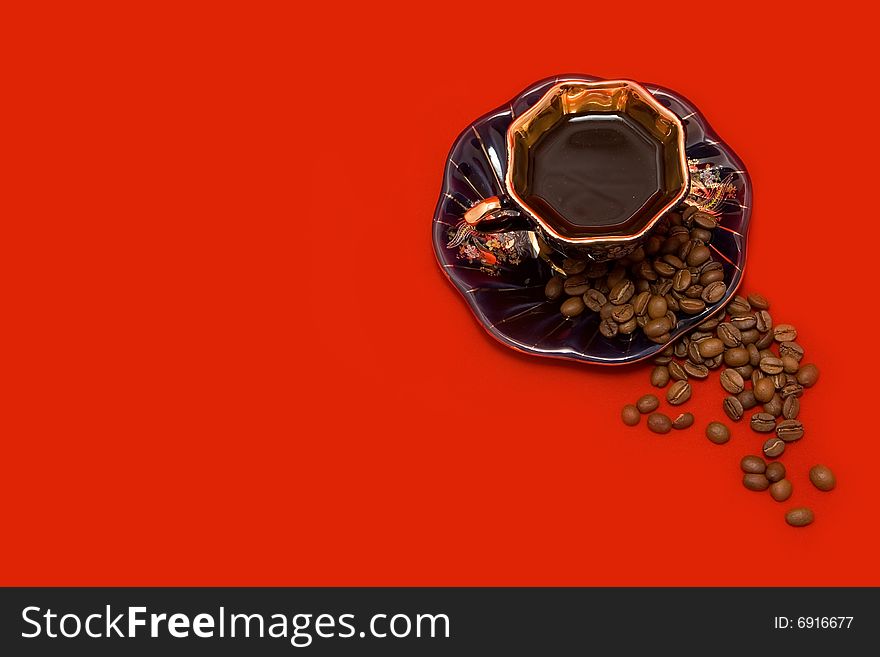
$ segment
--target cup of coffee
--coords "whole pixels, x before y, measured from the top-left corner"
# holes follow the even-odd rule
[[[593,81],[570,79],[554,84],[534,106],[513,120],[507,131],[508,164],[504,184],[506,194],[477,202],[465,215],[465,220],[481,232],[528,230],[537,232],[549,246],[571,257],[587,257],[599,261],[623,257],[645,241],[658,221],[685,198],[689,186],[684,126],[675,114],[660,104],[644,87],[630,80]]]

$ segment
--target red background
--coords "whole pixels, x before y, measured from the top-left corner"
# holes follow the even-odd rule
[[[501,585],[880,584],[877,526],[879,444],[876,429],[876,192],[869,77],[869,21],[843,2],[810,13],[769,3],[580,4],[500,4],[441,3],[431,8],[330,5],[321,16],[300,8],[155,6],[37,7],[2,22],[4,72],[2,290],[3,329],[0,583],[7,584]],[[822,381],[803,399],[807,435],[784,455],[796,493],[786,505],[741,487],[738,460],[759,448],[761,437],[738,425],[729,445],[713,446],[701,428],[721,415],[717,381],[695,388],[696,427],[662,438],[620,424],[619,408],[649,390],[647,368],[599,368],[526,358],[487,338],[435,264],[429,230],[447,149],[466,124],[544,76],[575,71],[663,84],[693,100],[751,170],[756,196],[745,288],[771,297],[773,318],[797,324],[808,359],[821,365]],[[839,489],[824,495],[809,487],[805,470],[817,461],[837,472]],[[815,525],[798,531],[782,522],[786,507],[813,505]]]

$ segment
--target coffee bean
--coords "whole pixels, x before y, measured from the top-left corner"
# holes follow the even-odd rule
[[[781,357],[789,356],[796,359],[799,363],[802,359],[804,354],[804,350],[798,343],[791,341],[781,342],[779,346],[779,352]]]
[[[744,366],[749,364],[749,353],[747,348],[739,346],[726,349],[724,353],[724,361],[727,366],[735,368]]]
[[[626,278],[626,270],[618,264],[616,264],[610,273],[606,276],[605,281],[609,288],[612,288]]]
[[[744,390],[736,396],[738,400],[742,406],[744,410],[749,410],[757,405],[757,401],[752,390]]]
[[[782,356],[781,359],[783,367],[783,371],[788,374],[796,374],[799,368],[799,361],[792,356]]]
[[[785,519],[788,524],[794,527],[803,527],[811,524],[814,520],[814,515],[812,509],[805,507],[800,507],[789,510],[785,515]]]
[[[681,312],[690,315],[694,315],[702,312],[705,308],[705,303],[700,299],[695,299],[685,298],[680,300],[679,301],[679,307]]]
[[[762,450],[766,458],[776,458],[784,452],[785,448],[785,442],[776,437],[767,440],[764,444]]]
[[[818,490],[825,491],[831,491],[836,485],[836,479],[830,468],[824,465],[814,465],[809,472],[809,479]]]
[[[776,417],[778,417],[782,414],[783,400],[779,394],[774,394],[772,398],[767,402],[763,404],[763,411]]]
[[[766,378],[763,372],[755,368],[751,377],[751,381],[754,390],[756,388],[758,383],[761,379]],[[772,387],[772,381],[771,384]]]
[[[615,307],[611,314],[612,319],[620,324],[627,322],[634,317],[634,310],[632,304],[627,303],[616,307]]]
[[[653,262],[653,267],[657,274],[663,278],[669,279],[673,277],[677,270],[671,265],[661,260]]]
[[[782,399],[787,399],[793,397],[797,398],[802,396],[804,388],[800,384],[796,383],[789,382],[784,385],[781,391]]]
[[[648,316],[653,319],[664,317],[668,311],[668,307],[665,297],[658,295],[652,295],[648,303],[647,310]]]
[[[631,299],[635,292],[634,284],[630,280],[626,279],[621,281],[612,287],[608,295],[608,300],[615,305],[621,305],[627,302]]]
[[[696,227],[691,230],[690,236],[693,241],[699,241],[705,243],[710,243],[712,236],[712,232],[706,229],[698,227]]]
[[[770,302],[762,295],[757,293],[753,293],[748,295],[747,300],[751,306],[753,308],[757,310],[767,310],[770,306]]]
[[[773,326],[772,322],[772,318],[769,312],[765,310],[760,310],[755,313],[756,320],[756,324],[755,328],[761,333],[765,333],[771,330]]]
[[[753,344],[748,344],[747,348],[749,355],[749,363],[754,367],[758,367],[760,360],[760,353],[758,348]]]
[[[717,225],[717,221],[714,216],[705,212],[699,211],[690,216],[693,224],[702,228],[709,230],[714,229]]]
[[[798,416],[800,408],[800,403],[797,396],[792,395],[784,399],[782,414],[785,419],[794,419]]]
[[[569,275],[579,274],[585,271],[588,263],[584,260],[569,258],[564,258],[562,265],[562,269]]]
[[[663,365],[653,368],[651,375],[651,384],[657,387],[662,388],[666,386],[670,379],[670,374],[667,366]]]
[[[701,297],[704,302],[708,304],[716,303],[722,299],[726,293],[727,288],[725,283],[722,281],[715,281],[704,287],[702,291]]]
[[[716,444],[723,444],[729,441],[730,437],[730,432],[726,425],[720,422],[714,421],[708,424],[705,431],[706,437],[712,442]]]
[[[600,311],[601,308],[607,304],[607,299],[603,293],[595,289],[589,289],[583,296],[583,300],[585,304],[591,311],[596,312]]]
[[[681,269],[682,271],[686,266],[684,262],[674,254],[667,254],[661,257],[662,261],[672,266],[677,270]]]
[[[562,278],[558,276],[554,276],[548,280],[545,286],[545,295],[548,300],[553,300],[557,299],[562,295],[564,286]]]
[[[710,370],[705,365],[694,363],[688,360],[684,364],[684,369],[687,375],[692,378],[703,379],[707,378]]]
[[[703,364],[703,358],[700,353],[699,348],[699,343],[692,340],[688,343],[687,352],[687,356],[688,360],[698,364]]]
[[[789,324],[781,324],[773,327],[773,337],[778,342],[787,342],[794,341],[797,336],[797,332],[794,326]]]
[[[683,366],[678,361],[673,361],[668,365],[669,370],[670,378],[676,381],[687,380],[688,376]]]
[[[752,375],[754,371],[754,369],[750,364],[746,364],[741,366],[733,368],[743,377],[744,381],[750,381]]]
[[[651,394],[644,395],[637,401],[636,406],[641,413],[645,414],[653,412],[659,407],[660,401],[655,395]]]
[[[769,489],[771,497],[778,502],[783,502],[790,498],[792,491],[792,483],[787,479],[782,479],[771,484]]]
[[[678,300],[676,297],[668,293],[664,298],[666,299],[667,305],[668,310],[675,312],[680,311]]]
[[[570,297],[564,302],[562,304],[560,308],[561,313],[567,317],[571,318],[582,314],[585,309],[585,305],[581,297]]]
[[[687,269],[682,269],[677,271],[673,278],[673,290],[680,292],[683,292],[691,286],[692,282],[692,277],[690,273]]]
[[[697,266],[701,265],[709,259],[711,255],[709,248],[703,245],[695,245],[690,251],[687,257],[687,264],[690,266]]]
[[[774,341],[774,337],[772,331],[767,332],[759,335],[758,339],[755,342],[756,347],[759,349],[764,349],[769,347]]]
[[[605,338],[613,338],[618,334],[619,328],[618,324],[610,316],[609,318],[602,320],[599,326],[599,331]]]
[[[693,425],[695,418],[691,413],[687,412],[678,415],[673,421],[672,424],[673,428],[679,430],[687,428]]]
[[[748,345],[757,342],[760,337],[759,332],[755,329],[747,329],[741,331],[741,339],[744,345]]]
[[[727,396],[723,402],[723,409],[726,415],[733,421],[738,421],[742,418],[743,412],[743,406],[736,396]]]
[[[806,364],[801,367],[797,374],[797,382],[801,385],[806,388],[813,386],[817,381],[819,377],[819,371],[817,366],[813,364]]]
[[[646,315],[649,301],[652,295],[649,291],[646,290],[638,293],[633,299],[632,304],[636,315]]]
[[[747,455],[742,458],[740,464],[741,468],[744,473],[757,474],[764,474],[767,466],[763,458],[753,455]]]
[[[619,324],[618,327],[618,334],[628,335],[634,332],[638,327],[637,320],[633,317],[627,321]]]
[[[786,471],[785,466],[781,463],[777,461],[767,464],[765,474],[771,482],[776,482],[785,478]]]
[[[718,269],[708,270],[709,271],[703,270],[699,277],[698,282],[704,286],[708,286],[715,282],[722,281],[724,277],[724,274],[719,263]]]
[[[739,347],[742,343],[740,330],[727,321],[719,324],[716,332],[719,339],[723,342],[724,346],[730,348]]]
[[[676,381],[668,388],[666,397],[668,402],[672,405],[679,405],[684,403],[690,399],[691,395],[691,385],[686,381]]]
[[[771,414],[761,412],[763,413],[759,413],[753,414],[750,421],[750,425],[753,430],[762,433],[768,433],[774,431],[776,426],[775,419]]]
[[[590,287],[585,275],[575,275],[567,278],[563,285],[565,293],[570,296],[580,296],[587,292],[590,288]]]
[[[652,319],[645,324],[642,331],[650,338],[655,338],[667,333],[671,328],[666,317],[659,317],[661,318]]]
[[[724,344],[719,338],[708,338],[698,342],[698,347],[699,353],[702,358],[711,358],[721,354],[724,350]]]
[[[802,423],[796,419],[783,419],[776,428],[777,436],[786,442],[790,442],[798,440],[804,436],[804,429]]]
[[[783,364],[781,359],[771,356],[765,356],[761,358],[759,365],[760,369],[769,375],[774,375],[783,372]]]
[[[727,306],[727,312],[733,317],[740,316],[740,317],[748,315],[751,311],[751,307],[748,301],[741,296],[738,295],[733,297]]]
[[[636,406],[631,404],[628,404],[622,407],[621,417],[624,424],[628,426],[636,426],[640,421],[641,415]]]
[[[720,381],[722,388],[733,395],[737,394],[743,391],[744,387],[744,382],[742,377],[739,373],[732,369],[725,369],[720,376]]]
[[[756,328],[756,318],[752,315],[747,315],[745,316],[734,316],[730,318],[730,323],[734,326],[740,329],[741,333]]]
[[[764,491],[770,486],[770,482],[763,473],[747,473],[743,475],[743,485],[748,489],[754,491]]]
[[[659,434],[666,434],[672,429],[672,422],[670,418],[664,414],[655,412],[649,415],[647,422],[648,428],[652,431]]]
[[[772,380],[763,376],[755,382],[753,378],[753,389],[755,398],[760,402],[763,403],[770,401],[775,393],[775,389]]]

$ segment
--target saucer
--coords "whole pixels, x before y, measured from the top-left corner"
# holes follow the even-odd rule
[[[568,79],[597,80],[601,78],[584,75],[562,75],[537,82],[503,106],[479,118],[460,134],[449,153],[432,228],[434,251],[441,268],[486,331],[502,343],[519,351],[533,355],[609,365],[632,363],[656,356],[666,345],[653,343],[639,330],[627,339],[603,337],[599,332],[599,313],[585,313],[571,320],[559,314],[559,303],[546,301],[543,288],[553,272],[547,262],[538,256],[539,241],[535,232],[478,233],[462,222],[463,215],[474,203],[489,197],[503,195],[507,164],[506,132],[512,121],[535,104],[551,86]],[[744,166],[734,152],[724,144],[692,103],[673,91],[653,84],[644,85],[658,102],[679,116],[686,129],[685,148],[691,180],[688,200],[713,211],[719,224],[709,245],[716,260],[721,261],[728,286],[724,298],[695,316],[682,317],[671,334],[671,341],[695,328],[728,302],[741,283],[746,254],[747,233],[752,202],[752,186]]]

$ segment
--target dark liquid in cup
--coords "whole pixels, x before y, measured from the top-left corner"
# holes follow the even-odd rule
[[[530,151],[529,178],[526,202],[552,223],[561,223],[563,233],[587,234],[611,228],[623,228],[634,214],[660,194],[664,184],[660,144],[639,125],[627,116],[616,113],[602,114],[570,115],[541,137]]]

